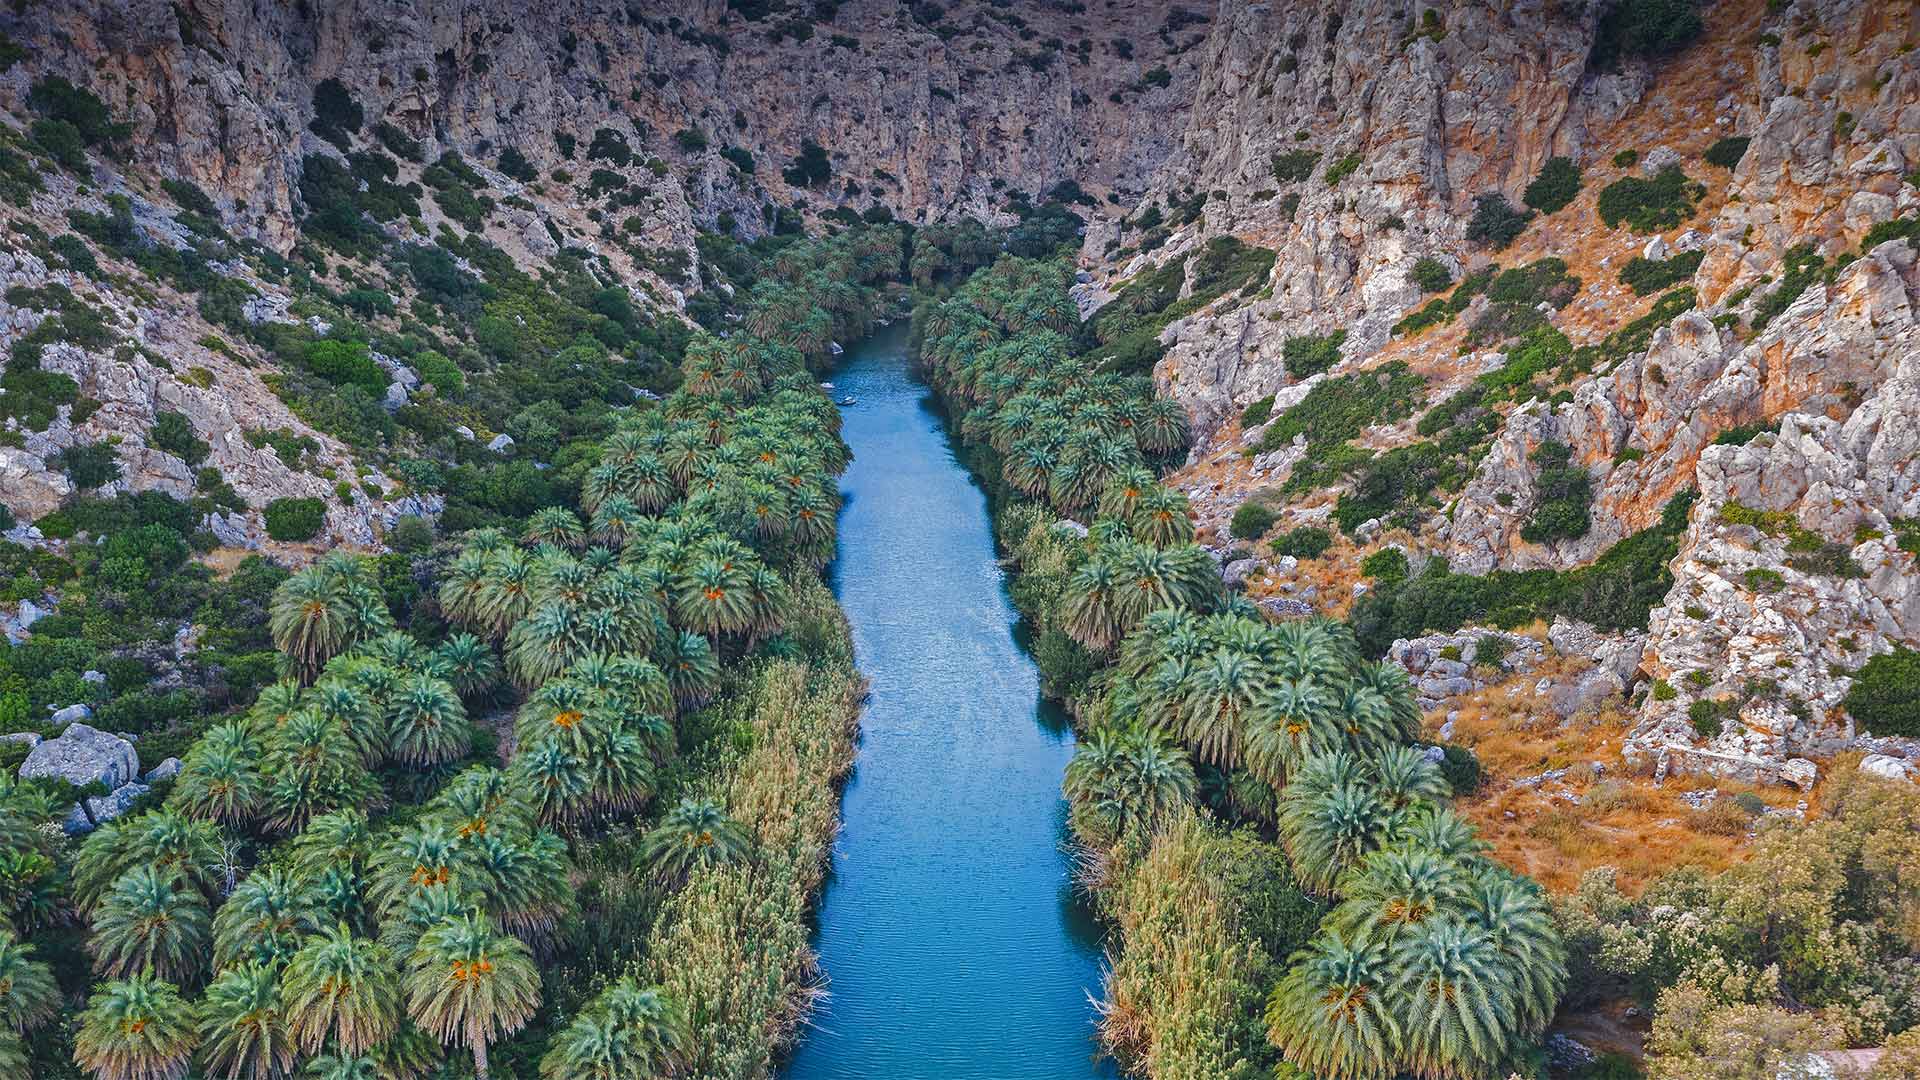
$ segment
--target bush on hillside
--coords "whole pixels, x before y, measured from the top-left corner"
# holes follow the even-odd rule
[[[1673,55],[1683,50],[1703,33],[1704,25],[1696,0],[1621,0],[1601,19],[1589,57],[1589,66],[1598,69],[1612,68],[1624,57],[1655,59]]]
[[[1251,500],[1240,505],[1233,514],[1230,524],[1230,535],[1236,539],[1251,540],[1263,536],[1272,526],[1278,517],[1277,512],[1257,501]]]
[[[1859,726],[1877,736],[1920,737],[1920,651],[1898,645],[1891,653],[1874,656],[1854,674],[1854,680],[1843,705]]]
[[[1569,157],[1557,156],[1548,160],[1537,177],[1528,185],[1523,194],[1523,203],[1544,214],[1551,214],[1571,203],[1581,189],[1582,173]]]
[[[1430,256],[1419,259],[1413,266],[1411,276],[1414,283],[1420,287],[1423,293],[1435,293],[1446,289],[1453,284],[1453,276],[1445,264],[1438,259]]]
[[[1297,380],[1329,370],[1340,358],[1339,351],[1348,334],[1344,328],[1327,335],[1301,335],[1288,338],[1283,345],[1283,358],[1288,375]]]
[[[265,508],[264,514],[267,533],[274,541],[297,542],[310,540],[320,532],[325,520],[326,506],[323,500],[316,498],[282,498],[273,499]]]
[[[1625,177],[1603,188],[1596,208],[1604,223],[1611,229],[1624,222],[1634,231],[1642,233],[1661,231],[1678,225],[1693,213],[1693,205],[1699,194],[1698,186],[1676,165],[1668,165],[1652,178]]]
[[[1745,136],[1730,136],[1719,139],[1704,152],[1703,158],[1707,163],[1730,170],[1736,167],[1743,158],[1752,140]]]
[[[1466,239],[1495,251],[1504,249],[1523,232],[1531,216],[1531,212],[1523,212],[1511,206],[1502,194],[1491,192],[1478,197],[1466,233]]]

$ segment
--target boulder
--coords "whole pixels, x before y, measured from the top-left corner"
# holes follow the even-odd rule
[[[0,742],[19,743],[25,743],[30,750],[39,745],[43,741],[43,737],[36,733],[28,732],[16,732],[18,733],[0,734]]]
[[[1861,772],[1884,779],[1913,782],[1914,766],[1905,759],[1885,754],[1869,754],[1862,759],[1859,766]]]
[[[113,791],[130,782],[138,775],[139,761],[132,743],[118,735],[100,731],[83,723],[74,723],[58,737],[42,741],[31,750],[19,773],[21,778],[58,777],[77,787],[99,782]]]
[[[147,773],[143,780],[150,784],[158,781],[172,779],[179,774],[183,766],[181,760],[175,757],[168,757],[159,763]]]
[[[1250,558],[1242,558],[1227,564],[1222,569],[1222,581],[1227,587],[1237,589],[1244,586],[1248,578],[1260,565],[1258,561]]]
[[[128,783],[117,788],[105,796],[93,797],[86,800],[86,810],[95,825],[103,824],[125,814],[134,801],[151,790],[146,783]]]
[[[499,434],[487,443],[487,450],[497,453],[504,453],[513,447],[515,443],[511,436],[504,434]]]
[[[73,704],[53,712],[49,719],[50,723],[56,726],[69,724],[91,719],[92,713],[90,706],[83,704]]]

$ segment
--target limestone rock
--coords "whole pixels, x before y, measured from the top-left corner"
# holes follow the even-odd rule
[[[76,786],[84,786],[98,781],[115,790],[138,776],[138,758],[133,745],[121,736],[99,731],[83,723],[75,723],[58,737],[46,740],[33,747],[20,769],[20,778],[59,777]]]

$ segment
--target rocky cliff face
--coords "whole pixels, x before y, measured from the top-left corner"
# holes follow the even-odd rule
[[[1628,757],[1643,763],[1779,779],[1788,758],[1827,754],[1856,737],[1839,705],[1865,657],[1912,641],[1912,558],[1883,538],[1911,495],[1914,453],[1896,434],[1920,422],[1920,399],[1900,389],[1906,359],[1920,352],[1909,241],[1862,245],[1871,229],[1920,214],[1920,65],[1908,47],[1920,27],[1912,10],[1864,2],[1709,5],[1704,35],[1677,59],[1589,65],[1606,5],[1392,5],[1357,1],[1323,8],[1223,2],[1201,53],[1191,124],[1139,206],[1202,206],[1156,237],[1133,216],[1089,231],[1090,299],[1225,235],[1277,252],[1267,292],[1219,300],[1167,326],[1155,380],[1187,405],[1201,439],[1186,475],[1206,520],[1222,526],[1235,498],[1286,479],[1303,452],[1299,445],[1234,462],[1255,441],[1233,421],[1243,407],[1271,395],[1277,416],[1326,376],[1286,370],[1287,339],[1345,331],[1332,376],[1398,360],[1427,378],[1430,405],[1506,365],[1509,353],[1455,329],[1486,311],[1481,299],[1441,330],[1395,336],[1393,324],[1427,300],[1410,271],[1425,256],[1459,277],[1476,267],[1558,257],[1581,283],[1570,304],[1541,311],[1572,346],[1598,345],[1654,305],[1617,280],[1629,261],[1698,260],[1666,288],[1692,288],[1691,309],[1646,328],[1642,347],[1607,351],[1592,371],[1499,408],[1498,428],[1466,478],[1403,544],[1466,571],[1579,568],[1653,523],[1676,493],[1699,492],[1666,602],[1655,610],[1636,680],[1641,696],[1657,677],[1685,691],[1645,699]],[[1548,158],[1561,155],[1586,175],[1568,208],[1536,216],[1504,251],[1467,240],[1476,199],[1492,192],[1515,205]],[[1547,441],[1567,444],[1592,487],[1588,529],[1576,538],[1530,544],[1520,534],[1542,501],[1536,451]],[[1601,222],[1597,194],[1618,178],[1650,179],[1674,164],[1694,183],[1689,210],[1670,226],[1639,232]],[[1787,538],[1725,523],[1726,509],[1763,506],[1845,551],[1853,577],[1794,570]],[[1338,484],[1296,497],[1287,524],[1322,522]],[[1379,453],[1416,437],[1405,422],[1364,431],[1354,445]],[[1687,715],[1706,696],[1739,719],[1709,737]],[[1733,135],[1748,140],[1731,170],[1702,162],[1708,146]],[[1778,591],[1747,587],[1751,569],[1784,575]],[[1361,555],[1380,525],[1357,531]]]
[[[1193,51],[1206,25],[1205,6],[1123,1],[1086,12],[1077,4],[939,6],[863,0],[832,5],[831,18],[778,13],[751,21],[722,0],[673,5],[568,0],[547,6],[500,0],[439,4],[385,0],[305,5],[188,0],[177,4],[107,1],[37,6],[0,22],[51,69],[96,92],[132,122],[136,159],[198,183],[253,234],[282,251],[293,241],[292,213],[302,156],[314,151],[315,86],[337,79],[373,125],[389,122],[436,153],[451,148],[483,162],[512,146],[545,176],[573,158],[557,149],[555,135],[570,135],[584,148],[605,127],[671,172],[683,197],[656,209],[648,233],[691,251],[694,224],[711,227],[725,211],[748,233],[762,232],[772,202],[890,207],[916,219],[1002,212],[1007,189],[1036,193],[1071,178],[1095,192],[1139,188],[1170,150],[1191,94]],[[828,150],[835,179],[796,191],[780,175],[808,140]],[[536,213],[571,218],[567,183],[553,181]],[[745,150],[756,164],[748,175],[720,155],[727,148]]]
[[[359,144],[418,142],[394,182],[415,183],[443,152],[461,154],[496,207],[477,227],[451,219],[437,201],[385,225],[389,239],[421,241],[459,223],[531,269],[567,250],[585,253],[653,309],[680,309],[701,286],[699,231],[761,235],[785,212],[888,212],[917,221],[1008,217],[1014,195],[1084,189],[1083,315],[1177,259],[1191,289],[1206,251],[1226,239],[1274,253],[1271,272],[1167,323],[1153,378],[1192,413],[1198,446],[1183,479],[1212,532],[1251,491],[1285,482],[1309,451],[1300,443],[1241,460],[1240,410],[1271,395],[1278,416],[1324,380],[1398,361],[1426,380],[1426,408],[1506,367],[1516,344],[1473,334],[1488,297],[1428,332],[1395,334],[1396,322],[1433,297],[1414,271],[1423,258],[1456,281],[1475,269],[1559,258],[1574,285],[1536,319],[1601,359],[1493,406],[1492,432],[1393,542],[1462,570],[1577,569],[1654,521],[1676,493],[1700,493],[1629,688],[1685,687],[1642,703],[1633,756],[1679,768],[1770,768],[1856,737],[1837,705],[1865,657],[1914,639],[1911,556],[1879,539],[1910,507],[1916,401],[1906,368],[1920,346],[1910,221],[1920,214],[1920,14],[1874,0],[1727,0],[1704,7],[1705,32],[1679,56],[1595,64],[1609,3],[1212,2],[756,4],[370,0],[318,5],[98,0],[0,14],[0,27],[31,59],[0,73],[0,107],[19,124],[31,79],[57,73],[97,92],[130,128],[128,162],[35,196],[27,216],[55,231],[69,209],[98,212],[118,193],[155,237],[176,233],[154,181],[178,176],[206,189],[225,228],[283,254],[296,246],[303,171],[341,152],[314,129],[320,93],[359,111]],[[49,454],[115,435],[128,486],[180,490],[195,478],[145,437],[160,412],[182,412],[240,495],[327,497],[334,538],[369,543],[407,504],[377,471],[357,506],[338,498],[332,480],[360,471],[343,445],[325,438],[304,469],[245,439],[251,427],[313,435],[268,388],[262,358],[207,346],[211,328],[180,297],[95,281],[90,295],[112,313],[119,348],[49,347],[44,362],[101,404],[0,445],[7,502],[27,517],[69,496]],[[1585,174],[1578,193],[1498,250],[1468,237],[1477,200],[1494,193],[1513,203],[1554,156]],[[1543,499],[1536,450],[1563,443],[1592,488],[1586,531],[1544,544],[1521,536]],[[1687,173],[1686,212],[1654,229],[1605,224],[1599,192],[1672,165]],[[1692,290],[1677,312],[1627,286],[1623,267],[1692,259],[1665,287]],[[1794,570],[1786,520],[1846,552],[1847,575]],[[1287,506],[1289,524],[1328,524],[1353,470]],[[1415,414],[1362,431],[1351,443],[1356,461],[1418,439]],[[1289,370],[1288,340],[1338,332],[1331,371]],[[27,247],[5,257],[8,285],[71,283]],[[1705,696],[1741,720],[1708,737],[1685,714]],[[249,318],[288,319],[285,290],[249,278],[263,296]],[[0,326],[23,334],[48,313],[9,298]],[[1395,521],[1349,530],[1363,555]],[[1745,152],[1709,165],[1707,149],[1737,135]],[[1780,589],[1750,589],[1747,570],[1781,574]],[[785,174],[811,144],[825,168]],[[1647,323],[1629,347],[1608,344],[1635,319]],[[216,523],[244,542],[258,520]],[[1738,523],[1768,513],[1774,534]],[[413,373],[393,370],[403,402]]]

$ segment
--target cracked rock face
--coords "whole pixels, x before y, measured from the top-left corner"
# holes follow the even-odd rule
[[[1823,757],[1854,746],[1876,748],[1839,707],[1851,685],[1850,674],[1874,654],[1920,639],[1920,567],[1894,541],[1894,520],[1920,515],[1920,353],[1907,353],[1886,381],[1843,421],[1825,415],[1789,414],[1777,435],[1762,435],[1743,446],[1710,446],[1696,469],[1701,492],[1674,568],[1675,583],[1664,604],[1653,610],[1645,664],[1679,693],[1665,702],[1650,694],[1630,739],[1630,752],[1648,758],[1668,747],[1694,746],[1725,757],[1773,762],[1792,757]],[[1795,526],[1851,561],[1838,573],[1788,549]],[[1715,700],[1733,715],[1719,732],[1697,733],[1687,711],[1698,700]],[[1783,525],[1767,529],[1727,519],[1729,506],[1776,515]]]
[[[1882,245],[1843,271],[1831,288],[1816,283],[1757,337],[1742,344],[1698,312],[1688,312],[1656,333],[1647,352],[1629,357],[1609,373],[1576,387],[1573,400],[1548,413],[1538,403],[1511,416],[1473,479],[1462,493],[1444,533],[1446,554],[1454,568],[1479,574],[1494,569],[1569,568],[1590,562],[1621,538],[1654,524],[1668,499],[1695,484],[1695,469],[1719,433],[1744,425],[1766,425],[1786,412],[1846,415],[1859,395],[1885,384],[1920,344],[1920,253],[1900,240]],[[1551,545],[1529,545],[1518,534],[1535,507],[1535,470],[1527,457],[1548,438],[1566,443],[1594,479],[1590,532],[1578,539]],[[1623,451],[1639,452],[1635,460],[1621,458]]]

